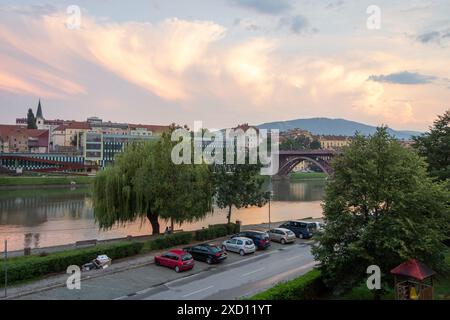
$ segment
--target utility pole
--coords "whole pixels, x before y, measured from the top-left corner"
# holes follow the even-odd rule
[[[272,177],[270,174],[269,190],[270,194],[269,195],[269,231],[271,228],[271,206],[272,190]]]
[[[4,258],[4,273],[5,273],[4,277],[5,281],[4,286],[4,297],[7,298],[7,276],[8,268],[7,264],[8,254],[7,241],[5,238],[4,247],[5,245]]]

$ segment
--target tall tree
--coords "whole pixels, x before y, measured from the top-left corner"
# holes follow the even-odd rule
[[[269,193],[262,190],[263,179],[260,175],[261,164],[248,164],[248,160],[246,164],[222,165],[215,165],[214,170],[214,179],[216,187],[216,205],[222,209],[228,209],[227,220],[230,224],[233,206],[238,209],[245,207],[256,206],[262,207],[269,200]]]
[[[214,190],[212,182],[210,168],[206,165],[185,164],[177,165],[171,161],[171,151],[176,142],[172,142],[170,134],[166,133],[157,141],[130,145],[124,152],[117,157],[115,164],[97,175],[94,185],[94,199],[95,217],[101,229],[108,229],[117,224],[122,224],[133,221],[137,218],[146,218],[150,221],[154,234],[158,234],[160,230],[159,220],[171,220],[178,223],[197,220],[205,217],[208,212],[212,211],[212,198]]]
[[[31,108],[28,109],[27,118],[27,128],[30,129],[37,129],[36,120],[36,119],[33,112]]]
[[[304,135],[300,135],[298,136],[285,138],[283,142],[280,143],[280,150],[290,151],[293,150],[301,150],[310,149],[311,147],[311,139],[308,137]]]
[[[312,250],[318,261],[326,282],[330,287],[339,290],[349,289],[358,284],[367,277],[366,270],[369,265],[378,265],[383,273],[383,279],[387,279],[390,269],[410,258],[417,258],[437,271],[445,269],[442,253],[445,249],[442,243],[448,233],[450,217],[449,206],[450,194],[444,187],[427,176],[426,166],[423,160],[413,152],[402,147],[395,139],[388,135],[386,128],[380,128],[373,136],[367,137],[358,135],[344,152],[333,161],[334,177],[327,185],[324,206],[325,231],[318,236],[318,245]],[[376,289],[375,296],[381,293]]]
[[[319,140],[317,139],[315,139],[311,142],[310,147],[311,149],[316,150],[321,148],[321,144]]]
[[[430,127],[430,131],[420,136],[414,138],[414,146],[418,151],[420,155],[425,157],[428,164],[428,170],[431,175],[441,180],[450,179],[450,110],[447,110],[444,115],[439,116],[432,127]]]

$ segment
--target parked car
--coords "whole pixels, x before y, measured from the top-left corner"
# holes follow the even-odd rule
[[[211,244],[200,244],[192,247],[188,247],[184,249],[187,252],[192,255],[194,259],[199,261],[203,261],[209,264],[218,263],[226,259],[227,255],[219,246]]]
[[[270,242],[269,235],[265,232],[250,230],[246,231],[244,231],[232,236],[232,239],[238,237],[243,237],[251,239],[254,243],[257,249],[262,250],[266,249],[271,246]]]
[[[275,228],[270,230],[268,234],[269,234],[270,240],[273,241],[279,242],[282,244],[291,243],[295,242],[296,237],[295,233],[288,229],[282,228]]]
[[[315,222],[305,221],[298,221],[294,220],[296,221],[289,221],[279,226],[279,228],[283,228],[291,230],[297,237],[303,239],[310,239],[317,230],[317,227]]]
[[[227,251],[230,251],[238,253],[242,256],[247,255],[245,254],[253,253],[256,251],[256,247],[251,239],[243,237],[237,237],[230,240],[227,240],[223,242],[222,248]]]
[[[178,249],[172,250],[160,256],[155,256],[155,264],[159,266],[163,266],[168,267],[173,269],[177,272],[179,272],[192,269],[194,266],[194,260],[192,255],[183,250]]]

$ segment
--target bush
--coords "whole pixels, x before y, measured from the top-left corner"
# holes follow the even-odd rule
[[[181,232],[179,233],[175,233],[170,235],[166,235],[162,237],[151,240],[150,240],[146,243],[146,247],[150,249],[151,250],[158,250],[172,247],[180,245],[189,244],[192,240],[194,235],[190,232]]]
[[[235,234],[240,232],[240,226],[237,224],[220,224],[216,225],[211,225],[207,228],[195,231],[195,240],[200,241],[210,240],[213,239],[223,237],[229,235]]]
[[[54,273],[58,273],[66,271],[68,266],[72,265],[76,265],[80,266],[94,259],[101,254],[106,254],[113,260],[127,257],[135,255],[139,253],[143,247],[143,243],[135,242],[126,242],[110,245],[101,245],[90,248],[82,249],[78,249],[55,253],[50,254],[46,256],[25,256],[13,258],[8,261],[8,282],[9,284],[37,278],[46,275]],[[4,273],[0,272],[0,286],[4,285]],[[3,270],[4,261],[0,263],[0,269]]]
[[[254,296],[249,299],[253,300],[311,300],[319,298],[326,290],[319,270],[313,270],[291,281],[290,281],[276,285],[276,286]]]

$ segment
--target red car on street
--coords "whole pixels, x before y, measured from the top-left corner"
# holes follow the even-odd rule
[[[168,267],[173,269],[177,272],[179,272],[192,269],[194,266],[194,260],[191,254],[190,254],[185,251],[180,249],[175,249],[177,250],[172,250],[160,256],[155,256],[155,265]]]

